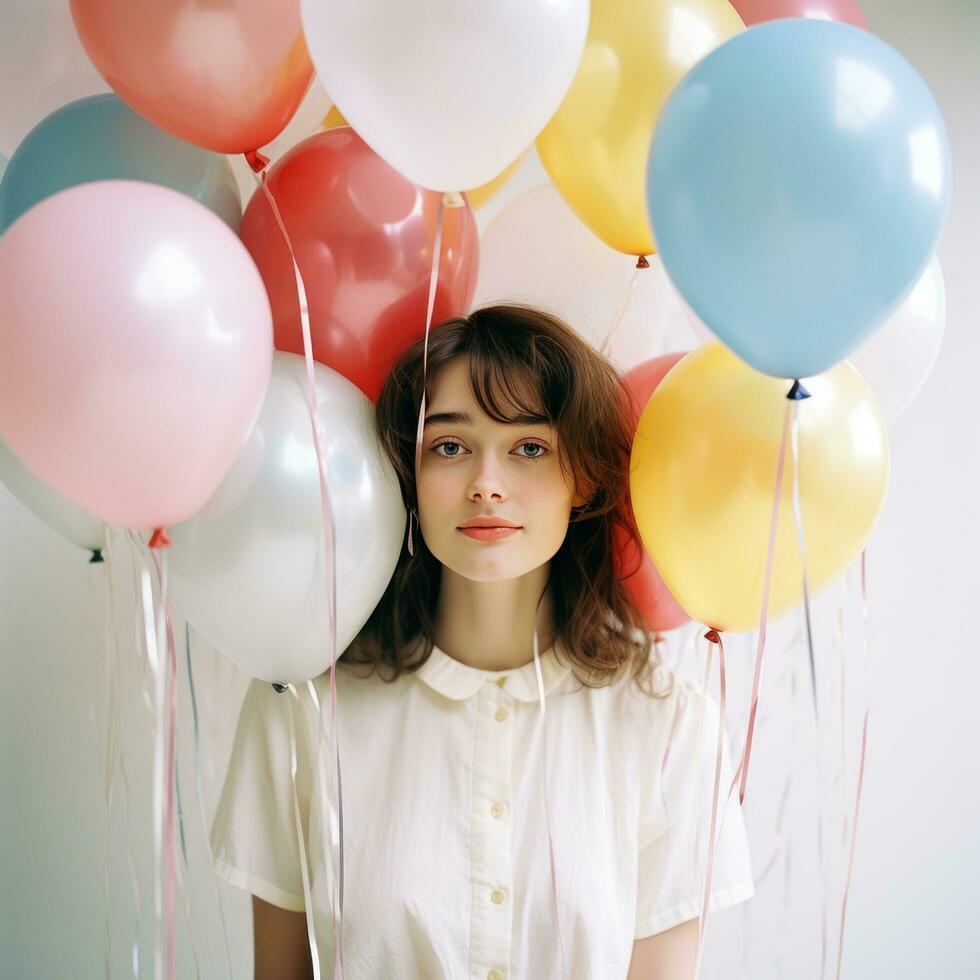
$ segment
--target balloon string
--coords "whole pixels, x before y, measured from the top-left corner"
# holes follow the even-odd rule
[[[436,225],[435,229],[425,324],[423,351],[422,390],[417,428],[415,456],[416,508],[418,505],[418,489],[420,473],[425,412],[427,403],[426,390],[429,335],[431,331],[440,267],[444,220],[444,209],[448,202],[453,207],[453,201],[447,202],[448,194],[440,196],[437,207]],[[414,557],[413,517],[417,521],[417,512],[410,513],[407,547],[410,555]]]
[[[870,710],[871,670],[872,665],[869,641],[869,615],[867,585],[867,571],[866,550],[861,552],[861,596],[863,627],[862,642],[868,682],[868,691],[862,726],[861,749],[849,854],[841,911],[836,978],[840,980],[841,975],[846,916],[850,884],[852,878],[855,848],[867,750],[868,725]]]
[[[103,888],[104,894],[104,967],[106,980],[111,980],[111,915],[109,875],[112,807],[117,750],[117,729],[120,711],[117,686],[118,678],[118,657],[116,653],[116,607],[113,578],[114,565],[109,544],[110,528],[105,524],[104,536],[106,544],[105,566],[106,586],[105,680],[107,693],[107,730],[105,763],[106,767],[104,791],[105,825],[104,852],[105,856]]]
[[[600,353],[608,357],[613,337],[619,326],[625,314],[636,287],[640,270],[649,268],[649,263],[644,256],[640,256],[630,279],[624,296],[613,320],[607,331],[604,339],[600,347]]]
[[[320,420],[317,411],[315,369],[307,292],[291,240],[274,196],[268,188],[267,175],[268,158],[257,152],[246,153],[255,180],[264,193],[290,254],[297,291],[307,376],[307,391],[314,445],[318,466],[326,581],[331,699],[331,718],[330,737],[335,756],[334,770],[340,772],[339,747],[336,735],[336,671],[337,649],[336,620],[337,614],[335,526],[328,486]],[[334,969],[336,980],[343,980],[342,923],[343,911],[336,891],[331,888],[331,910],[336,941]],[[308,906],[309,931],[312,945],[311,952],[314,962],[318,960],[312,918],[315,910]],[[343,872],[342,861],[331,846],[331,862],[337,866],[337,880],[341,879]],[[341,834],[337,849],[342,856],[343,839]],[[339,886],[339,894],[344,893],[342,880]],[[338,783],[338,801],[342,790]]]
[[[149,563],[143,547],[137,547],[141,601],[147,657],[154,681],[155,694],[153,788],[154,891],[155,933],[154,964],[154,975],[157,980],[162,980],[163,968],[162,954],[164,921],[162,868],[163,848],[164,768],[165,735],[163,723],[166,678],[159,657],[158,631],[159,627],[155,613],[153,590],[149,569]]]
[[[565,977],[565,954],[561,921],[557,882],[557,865],[555,856],[554,837],[552,828],[548,773],[549,769],[545,695],[542,671],[540,662],[538,634],[536,628],[533,632],[532,646],[539,697],[543,760],[542,772],[546,823],[548,836],[549,856],[553,903],[556,929],[558,937],[561,965],[560,977]]]
[[[189,693],[191,703],[194,740],[195,786],[199,814],[209,861],[209,867],[213,867],[213,856],[204,805],[201,779],[199,721],[192,665],[190,634],[190,624],[185,621],[185,655]],[[221,923],[226,967],[228,980],[232,980],[228,934],[224,911],[216,876],[211,874],[211,881]]]
[[[763,592],[758,633],[758,642],[746,735],[741,756],[729,792],[729,796],[736,783],[740,782],[739,795],[740,805],[744,802],[753,735],[758,706],[761,683],[772,572],[782,491],[782,485],[788,433],[792,417],[792,401],[786,409],[777,462],[777,469],[763,584]]]
[[[723,640],[717,630],[709,629],[704,637],[718,646],[719,662],[719,717],[716,744],[716,755],[712,802],[709,831],[709,845],[698,927],[698,941],[694,975],[694,980],[699,977],[701,965],[704,938],[707,920],[716,845],[715,826],[716,828],[725,733],[726,695],[726,675]],[[731,795],[731,788],[726,799],[726,817],[728,801]],[[696,784],[700,786],[700,765]],[[724,826],[724,818],[718,838]],[[707,693],[707,683],[704,687]]]
[[[289,728],[290,750],[290,765],[295,829],[299,846],[301,871],[305,905],[308,911],[313,908],[313,902],[307,854],[308,850],[302,824],[301,812],[297,788],[297,757],[295,724],[293,698],[298,703],[298,696],[294,685],[285,685],[287,693],[287,712]],[[321,972],[315,934],[315,923],[312,915],[308,913],[306,918],[309,943],[311,948],[312,960],[313,980],[320,980]],[[335,946],[340,946],[339,939]]]
[[[175,964],[175,860],[174,833],[174,801],[176,722],[176,656],[169,608],[168,567],[165,551],[151,548],[149,552],[156,568],[158,585],[158,627],[163,633],[163,644],[166,655],[164,667],[164,697],[167,713],[165,764],[166,787],[164,817],[164,833],[166,868],[165,888],[166,908],[166,964],[167,980],[174,980]]]
[[[824,828],[825,780],[820,721],[818,707],[818,689],[816,673],[811,608],[808,579],[805,529],[800,497],[799,426],[799,407],[802,400],[809,397],[809,393],[797,380],[790,393],[792,409],[792,426],[791,443],[793,468],[792,495],[795,528],[802,567],[803,606],[816,736],[815,743],[817,779],[818,783],[817,838],[818,865],[821,883],[821,965],[819,977],[825,976],[828,946],[828,903],[830,899],[828,892],[825,865]]]

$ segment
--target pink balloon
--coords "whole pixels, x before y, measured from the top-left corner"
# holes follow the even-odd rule
[[[771,20],[786,18],[806,18],[832,20],[847,23],[867,30],[868,26],[865,16],[855,0],[730,0],[733,6],[747,27]]]
[[[273,345],[270,307],[259,272],[238,237],[207,208],[179,192],[150,183],[116,180],[81,184],[51,196],[21,216],[0,239],[0,432],[27,467],[66,497],[110,523],[133,528],[159,528],[185,520],[203,506],[229,470],[258,417],[270,375]]]

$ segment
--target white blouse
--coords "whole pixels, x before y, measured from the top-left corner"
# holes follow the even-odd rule
[[[476,670],[436,648],[423,667],[391,684],[340,664],[337,670],[337,726],[341,756],[344,846],[343,956],[345,980],[470,980],[626,978],[633,942],[700,915],[715,765],[718,709],[700,685],[657,664],[652,688],[673,684],[669,698],[652,699],[628,676],[605,688],[587,688],[554,656],[559,645],[540,655],[546,699],[548,789],[565,966],[563,974],[554,914],[543,782],[542,729],[535,663],[504,671]],[[300,912],[305,906],[293,802],[287,698],[262,681],[252,680],[245,699],[211,838],[217,875],[273,904]],[[317,946],[324,978],[332,976],[334,953],[328,825],[322,810],[324,781],[310,791],[317,716],[309,692],[300,685],[296,704],[297,788],[309,858]],[[732,793],[722,825],[724,797],[732,778],[730,748],[725,738],[710,911],[744,901],[754,894],[749,850],[737,792]],[[329,734],[330,679],[327,673],[314,681]],[[325,737],[319,751],[320,781],[327,775],[334,756]]]

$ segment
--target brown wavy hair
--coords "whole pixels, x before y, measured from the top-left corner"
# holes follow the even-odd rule
[[[428,377],[456,358],[468,357],[472,393],[483,411],[496,422],[509,422],[518,414],[544,414],[557,430],[559,461],[570,485],[589,502],[573,509],[565,539],[551,561],[548,585],[553,598],[556,626],[573,671],[583,685],[597,687],[614,682],[626,672],[652,697],[666,697],[643,686],[659,658],[633,601],[623,586],[614,561],[614,529],[617,525],[636,536],[629,514],[629,461],[633,432],[628,392],[614,366],[557,316],[523,305],[493,305],[445,322],[429,333]],[[371,665],[389,682],[420,667],[432,653],[434,617],[442,566],[425,545],[415,519],[414,556],[410,555],[405,541],[389,586],[363,628],[342,656],[341,662]],[[423,340],[419,340],[399,357],[382,387],[375,418],[380,443],[395,468],[406,507],[416,514],[415,453],[423,370]]]

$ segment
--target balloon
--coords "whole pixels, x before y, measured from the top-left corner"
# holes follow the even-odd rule
[[[377,156],[349,127],[315,134],[296,146],[269,171],[268,184],[288,229],[308,295],[314,357],[354,382],[374,401],[385,377],[402,350],[424,333],[439,195],[416,187]],[[303,354],[302,330],[292,260],[264,193],[257,193],[245,210],[240,235],[262,274],[272,304],[276,349]],[[471,208],[446,208],[433,325],[465,311],[475,288],[479,243]]]
[[[589,0],[401,0],[360,0],[355,4],[332,0],[300,0],[305,33],[318,75],[357,133],[390,165],[421,187],[444,191],[457,191],[482,185],[504,171],[532,142],[561,103],[581,59],[589,22]]]
[[[618,571],[624,585],[640,612],[648,631],[665,631],[678,627],[690,618],[673,597],[653,563],[640,544],[638,532],[631,511],[628,516],[632,529],[632,534],[617,525],[614,532],[616,547],[614,553]],[[630,397],[634,425],[638,422],[643,410],[662,379],[686,354],[681,352],[662,355],[638,365],[625,375],[624,380]]]
[[[727,0],[594,0],[585,53],[565,100],[535,141],[545,169],[577,216],[612,249],[632,255],[649,255],[655,249],[646,211],[646,162],[652,133],[663,104],[679,79],[703,56],[729,37],[743,31],[743,23]]]
[[[747,27],[779,18],[809,18],[838,21],[851,24],[856,27],[867,28],[867,20],[855,0],[731,0],[732,5],[738,13]]]
[[[243,153],[266,145],[284,129],[310,86],[313,70],[302,32],[298,0],[222,0],[220,4],[183,0],[71,0],[71,9],[78,35],[94,65],[124,101],[160,128],[191,143],[223,153]]]
[[[0,480],[15,497],[23,504],[69,541],[81,548],[94,552],[104,549],[105,525],[96,516],[77,506],[59,494],[32,473],[11,450],[4,440],[0,438]]]
[[[3,83],[0,87],[0,152],[10,156],[29,131],[42,119],[63,105],[84,96],[109,91],[108,85],[90,61],[77,35],[68,3],[63,0],[13,0],[4,5],[3,28],[0,32],[0,63],[3,67]]]
[[[272,350],[271,315],[261,279],[239,239],[217,216],[183,194],[146,182],[112,180],[81,184],[50,196],[19,218],[0,239],[0,432],[27,467],[61,494],[107,522],[133,528],[162,527],[187,518],[206,502],[236,457],[256,418],[268,380]]]
[[[471,206],[474,210],[483,205],[503,187],[516,173],[524,162],[527,155],[526,150],[498,175],[479,187],[466,190],[467,198]],[[335,104],[324,117],[321,124],[324,130],[350,125]]]
[[[934,256],[920,280],[896,311],[886,320],[885,324],[860,345],[850,359],[874,393],[887,422],[892,423],[904,413],[921,390],[935,365],[943,339],[946,316],[946,296],[944,280],[938,257]]]
[[[919,278],[934,251],[949,210],[951,152],[940,109],[919,75],[899,53],[869,32],[836,22],[797,19],[772,21],[750,29],[703,58],[676,87],[662,113],[655,134],[648,169],[648,208],[663,262],[672,281],[703,322],[741,358],[759,370],[778,377],[797,378],[822,372],[848,355],[894,309]]]
[[[56,192],[84,182],[116,178],[148,181],[183,192],[211,209],[236,232],[241,220],[241,203],[232,171],[227,159],[177,139],[151,125],[111,93],[84,98],[59,109],[38,124],[16,150],[0,187],[0,233],[29,208]]]
[[[311,434],[304,358],[276,351],[268,393],[253,432],[218,491],[201,512],[171,530],[173,544],[170,557],[171,595],[187,619],[210,643],[249,674],[269,682],[300,683],[330,668],[318,467]],[[338,655],[349,645],[381,598],[395,567],[404,538],[406,515],[395,473],[380,447],[374,429],[373,406],[357,388],[333,370],[315,365],[318,414],[326,437],[323,449],[334,521],[337,569]]]
[[[899,306],[858,348],[849,359],[870,387],[886,421],[890,425],[905,412],[924,385],[936,362],[943,339],[946,315],[946,297],[944,280],[938,258],[934,256],[916,285]],[[694,332],[701,341],[708,343],[718,340],[679,296],[679,302],[686,314]]]
[[[758,628],[779,448],[790,384],[752,370],[721,343],[711,343],[688,354],[660,383],[641,417],[631,456],[631,493],[633,509],[644,546],[673,595],[691,617],[721,631],[747,631]],[[808,578],[812,596],[838,576],[866,544],[882,510],[889,474],[889,452],[885,425],[871,391],[851,365],[845,361],[824,374],[802,381],[812,396],[799,404],[800,495],[807,554]],[[792,507],[793,473],[791,448],[787,442],[768,615],[774,620],[802,602],[802,569]]]
[[[694,337],[658,258],[653,256],[647,269],[635,270],[633,260],[605,246],[574,215],[551,184],[531,189],[504,207],[483,232],[480,247],[480,271],[474,306],[503,302],[519,302],[542,308],[564,319],[596,347],[600,349],[626,299],[626,308],[612,335],[608,356],[623,371],[660,353],[668,341],[693,346]],[[636,270],[636,286],[631,296],[627,289]]]

